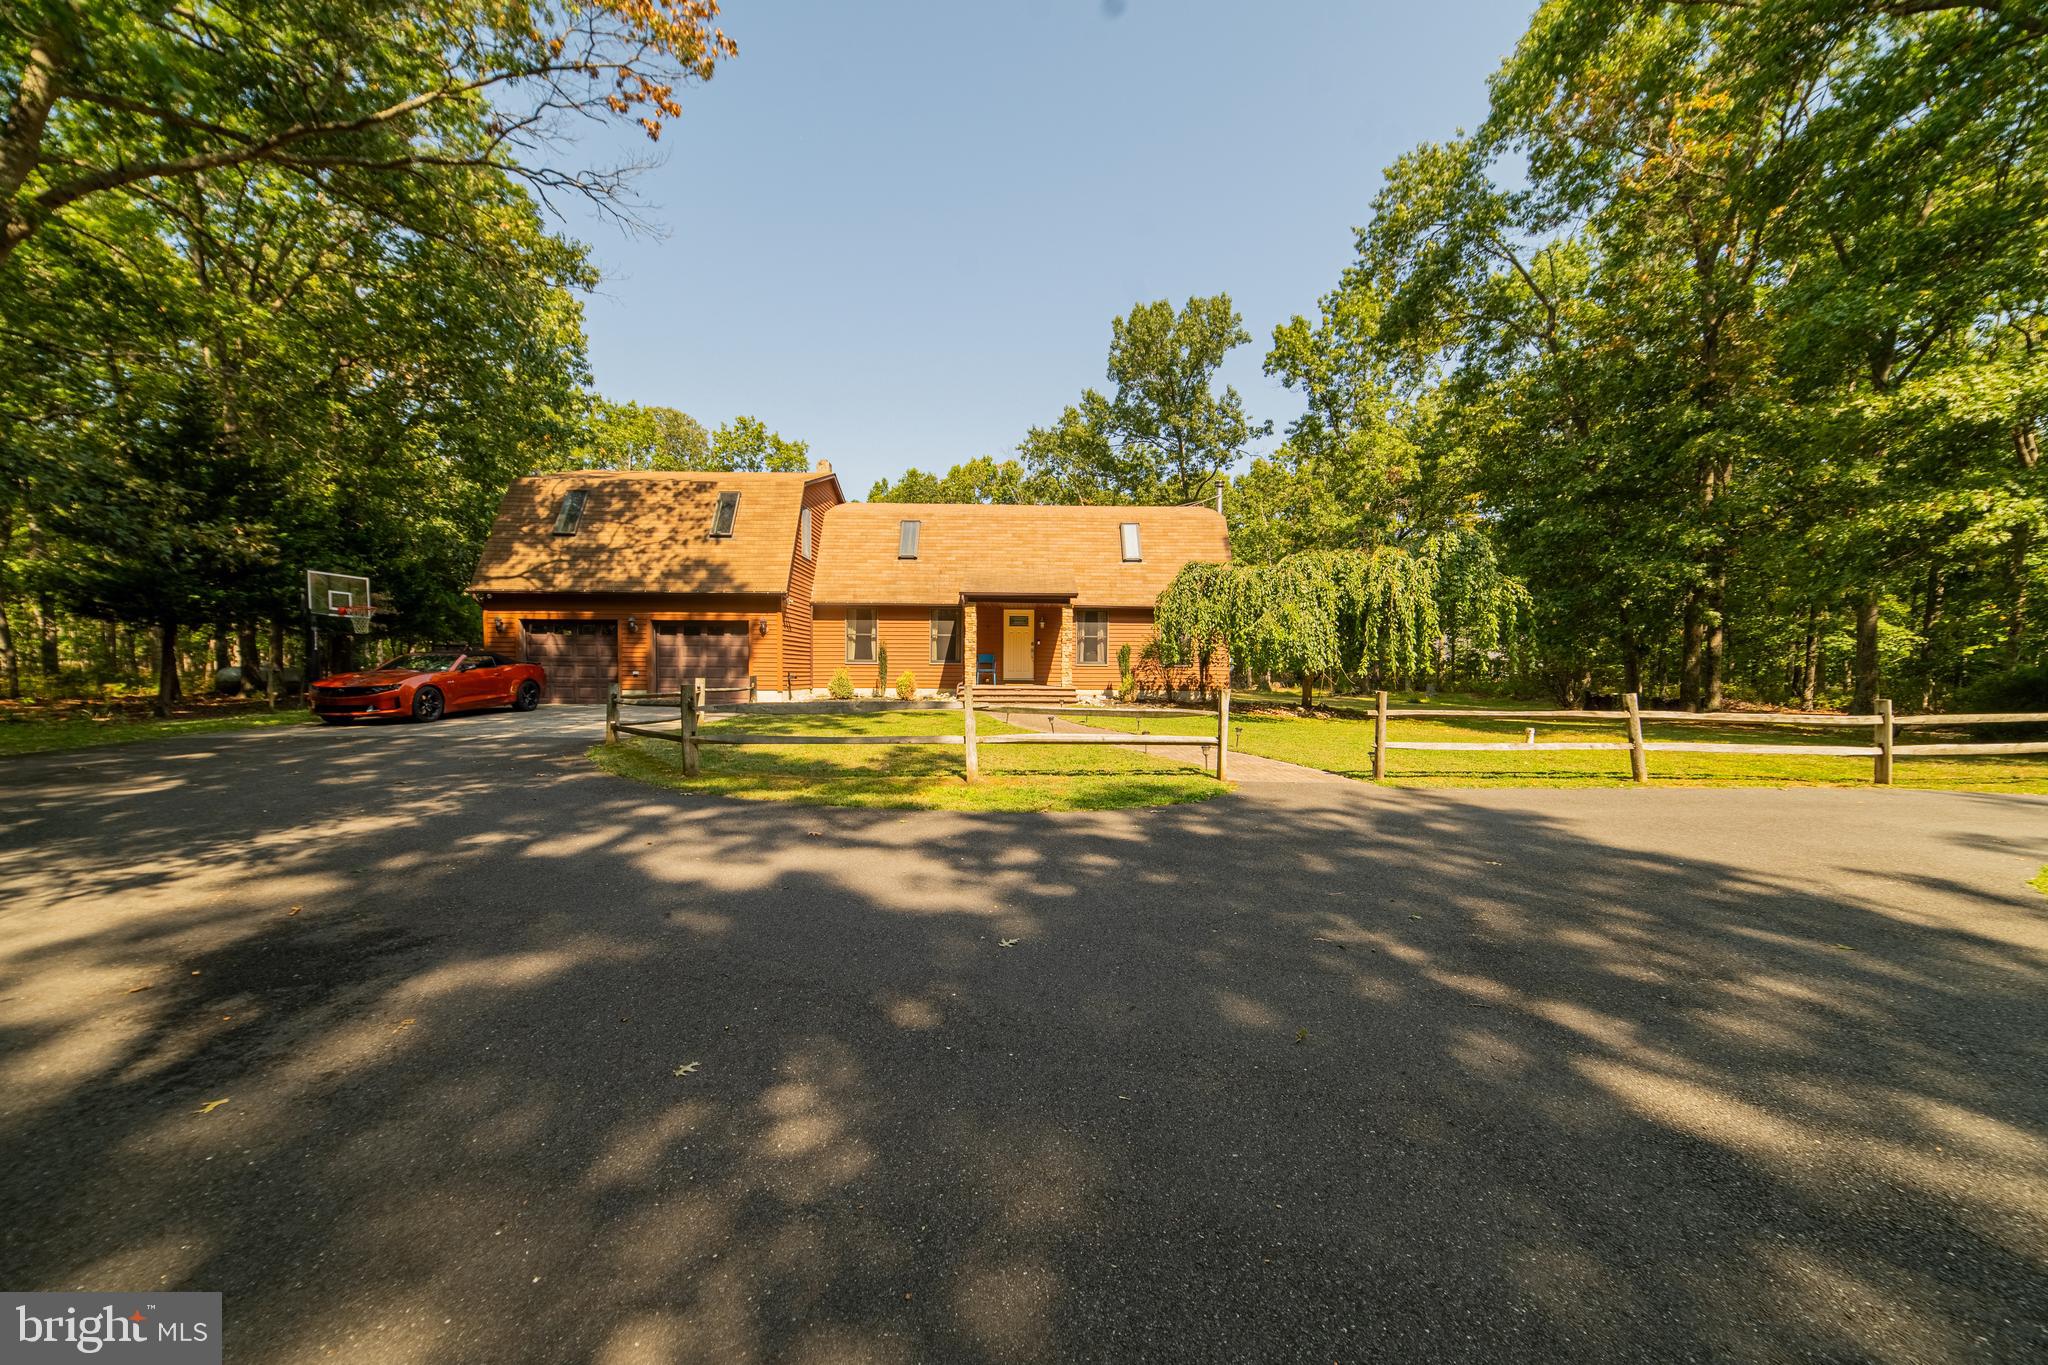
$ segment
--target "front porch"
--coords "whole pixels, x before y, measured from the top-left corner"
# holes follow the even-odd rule
[[[962,591],[964,685],[972,683],[977,701],[999,699],[1012,702],[1063,703],[1074,701],[1075,618],[1072,589],[1063,585],[1008,585],[995,589]]]

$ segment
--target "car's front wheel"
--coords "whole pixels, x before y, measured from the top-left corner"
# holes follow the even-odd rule
[[[533,711],[540,702],[541,690],[537,683],[529,679],[521,683],[517,689],[514,701],[514,710],[522,712]]]
[[[437,720],[443,715],[445,708],[445,700],[439,689],[430,686],[420,688],[415,695],[412,707],[412,718],[424,722]]]

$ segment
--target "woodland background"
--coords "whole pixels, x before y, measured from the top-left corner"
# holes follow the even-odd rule
[[[1436,683],[1548,692],[1572,702],[1627,689],[1709,710],[1728,703],[2048,707],[2048,477],[2039,456],[2048,410],[2048,16],[2036,4],[1926,0],[1548,0],[1493,81],[1484,125],[1414,149],[1387,169],[1340,279],[1259,345],[1306,410],[1277,434],[1215,377],[1225,355],[1252,342],[1227,294],[1140,304],[1112,323],[1105,380],[1004,451],[877,484],[870,498],[915,501],[1224,501],[1236,564],[1191,569],[1162,605],[1162,653],[1229,644],[1239,665],[1314,686]],[[184,8],[29,0],[0,24],[0,692],[50,695],[152,685],[166,704],[220,658],[296,657],[306,567],[370,573],[405,642],[473,636],[476,610],[462,594],[498,498],[515,475],[557,468],[806,468],[809,449],[748,416],[709,426],[679,411],[608,402],[591,387],[578,300],[595,271],[547,210],[566,195],[630,216],[627,171],[573,165],[559,132],[579,118],[638,120],[652,137],[733,50],[710,0],[378,4],[239,0]]]

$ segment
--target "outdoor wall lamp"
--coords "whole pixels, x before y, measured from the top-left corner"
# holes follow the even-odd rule
[[[757,637],[765,638],[768,632],[768,624],[766,618],[757,618],[755,624]]]
[[[637,634],[639,630],[639,623],[636,616],[629,615],[627,619],[627,626],[630,634]]]
[[[501,614],[495,618],[495,628],[502,633],[506,628],[506,620]]]

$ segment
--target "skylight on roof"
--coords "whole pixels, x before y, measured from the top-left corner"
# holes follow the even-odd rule
[[[736,517],[737,504],[740,496],[737,491],[727,491],[719,493],[710,533],[713,537],[728,537],[732,535]]]
[[[552,533],[559,536],[573,535],[577,531],[588,495],[588,489],[578,488],[567,491],[562,499]]]

